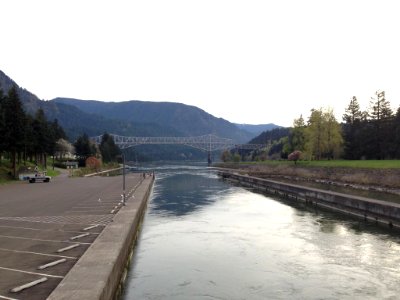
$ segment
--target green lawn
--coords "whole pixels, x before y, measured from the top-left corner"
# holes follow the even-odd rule
[[[395,169],[400,168],[400,160],[324,160],[320,161],[298,161],[296,165],[307,167],[342,167],[357,168],[380,169],[386,169],[393,168]],[[294,162],[290,161],[266,161],[262,162],[250,162],[250,164],[262,164],[279,165],[283,164],[290,165],[294,165]],[[243,162],[244,165],[249,163]]]
[[[49,176],[54,177],[59,175],[60,173],[60,171],[58,170],[53,170],[51,166],[48,166],[46,173],[48,177]]]

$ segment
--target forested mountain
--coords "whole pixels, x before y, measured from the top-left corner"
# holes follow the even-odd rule
[[[267,123],[269,124],[260,124],[256,125],[248,124],[236,124],[237,127],[253,134],[255,135],[253,136],[257,136],[266,131],[269,131],[273,129],[282,127],[272,123]]]
[[[17,91],[26,112],[33,116],[39,108],[43,110],[48,120],[52,120],[57,119],[59,124],[63,127],[70,140],[73,141],[79,136],[86,132],[90,136],[100,135],[105,132],[110,132],[123,135],[142,136],[154,136],[158,135],[165,136],[183,135],[179,131],[169,126],[162,126],[149,122],[144,123],[140,122],[132,122],[121,120],[115,120],[94,114],[87,113],[74,106],[61,103],[57,103],[53,101],[45,101],[41,100],[36,96],[30,92],[18,86],[14,81],[0,70],[0,87],[6,92],[14,85],[18,87]]]
[[[18,93],[27,113],[33,115],[40,107],[45,113],[46,117],[50,120],[57,119],[59,123],[65,130],[69,138],[73,141],[78,136],[85,132],[90,136],[101,134],[105,131],[122,135],[143,136],[197,136],[212,133],[224,137],[231,138],[238,142],[246,142],[256,135],[240,129],[232,123],[220,118],[215,117],[196,107],[177,103],[136,101],[118,102],[105,102],[58,98],[52,101],[43,101],[30,92],[19,87],[14,81],[0,70],[0,85],[6,93],[15,84],[18,88]]]
[[[254,138],[248,143],[252,144],[268,144],[277,141],[279,141],[281,138],[289,136],[290,132],[290,128],[287,128],[282,127],[278,128],[274,128],[274,129],[262,132],[261,134]]]
[[[82,100],[66,98],[57,98],[51,101],[60,104],[72,105],[87,113],[99,115],[111,119],[142,123],[153,123],[163,127],[167,126],[172,128],[179,132],[181,136],[198,136],[212,133],[224,138],[231,138],[238,142],[243,143],[247,142],[256,135],[239,128],[234,124],[221,118],[217,118],[196,107],[179,103],[163,102],[130,101],[120,102],[105,102],[90,100]]]
[[[105,132],[129,136],[198,136],[212,133],[221,137],[230,138],[239,143],[246,143],[256,135],[240,128],[224,119],[215,117],[196,107],[178,103],[134,101],[120,102],[105,102],[58,98],[51,101],[41,100],[35,95],[25,89],[19,87],[14,81],[0,70],[0,87],[6,94],[12,86],[16,86],[18,95],[27,113],[34,116],[39,109],[43,110],[47,119],[51,121],[57,119],[58,124],[64,129],[70,141],[74,141],[85,132],[89,136],[101,135]],[[198,150],[180,146],[164,146],[147,148],[143,146],[128,151],[136,151],[135,156],[154,160],[159,159],[178,159],[195,159],[203,156]]]

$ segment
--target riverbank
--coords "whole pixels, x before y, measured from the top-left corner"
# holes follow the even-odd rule
[[[316,207],[320,207],[359,217],[363,219],[383,224],[391,228],[400,228],[400,204],[396,203],[367,198],[318,189],[299,185],[255,177],[247,175],[241,175],[231,171],[222,169],[217,172],[224,179],[242,186],[253,188],[264,193],[275,194],[294,201],[301,201]]]
[[[371,168],[355,167],[309,166],[302,164],[273,163],[269,164],[263,163],[256,164],[236,163],[220,163],[215,166],[217,167],[231,169],[240,174],[246,174],[260,178],[278,180],[287,180],[300,185],[304,183],[311,182],[322,184],[338,186],[370,191],[388,192],[393,194],[400,195],[400,168]]]
[[[76,264],[47,299],[91,299],[95,300],[102,299],[115,299],[121,284],[124,280],[126,275],[126,267],[137,237],[140,225],[153,184],[154,177],[147,177],[131,190],[132,195],[114,218],[112,223],[108,225]]]

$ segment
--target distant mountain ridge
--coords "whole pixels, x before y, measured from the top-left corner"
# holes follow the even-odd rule
[[[197,107],[179,103],[163,102],[130,101],[120,102],[104,102],[93,100],[84,100],[65,98],[58,98],[48,101],[41,100],[31,92],[21,88],[9,77],[0,70],[0,87],[6,93],[15,84],[18,88],[18,93],[27,113],[34,114],[39,108],[43,109],[49,121],[56,119],[66,132],[71,141],[75,140],[79,135],[86,133],[90,136],[99,135],[106,132],[130,136],[198,136],[212,133],[221,137],[230,138],[239,143],[245,143],[257,135],[255,129],[264,126],[271,126],[275,124],[257,125],[237,125],[221,118],[217,118]]]
[[[103,117],[118,120],[153,123],[163,127],[168,126],[180,132],[182,136],[198,136],[208,134],[214,134],[223,137],[230,138],[238,142],[243,143],[247,142],[256,135],[239,128],[234,124],[221,118],[217,118],[197,107],[179,103],[165,102],[150,102],[134,100],[121,102],[104,102],[93,100],[83,100],[67,98],[57,98],[50,101],[59,104],[65,104],[74,106],[87,113],[99,115]]]
[[[237,127],[241,129],[249,132],[253,134],[256,136],[262,133],[262,132],[269,131],[273,129],[281,127],[281,126],[271,123],[267,123],[269,124],[259,124],[255,125],[249,124],[235,124]]]

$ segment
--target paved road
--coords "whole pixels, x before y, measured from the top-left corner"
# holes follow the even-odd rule
[[[66,176],[59,176],[49,183],[39,183],[31,184],[24,182],[0,186],[0,299],[45,299],[58,284],[101,232],[106,225],[111,222],[120,205],[122,185],[122,177],[67,178]],[[137,174],[128,174],[126,180],[126,189],[128,199],[133,189],[140,183],[141,176]],[[38,280],[42,282],[32,287],[15,292],[11,290]],[[53,262],[55,266],[45,266]],[[127,201],[133,201],[132,197]]]

